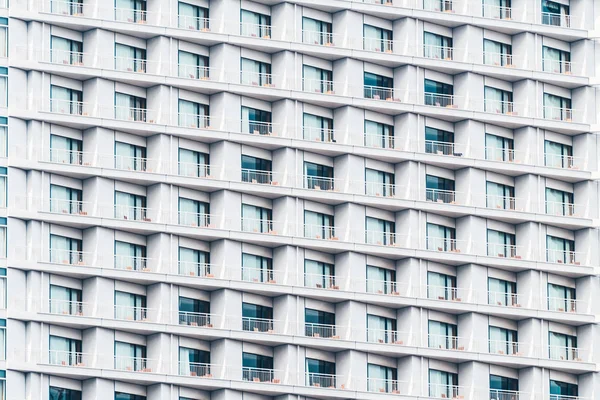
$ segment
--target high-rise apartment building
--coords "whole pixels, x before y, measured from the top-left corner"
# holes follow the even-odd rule
[[[593,38],[600,29],[598,0],[9,0],[0,2],[0,400],[310,400],[314,399],[587,400],[600,400],[600,266],[600,142],[596,133],[600,131],[600,45]]]

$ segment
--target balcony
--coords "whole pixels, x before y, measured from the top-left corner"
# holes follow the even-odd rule
[[[490,400],[520,400],[529,399],[531,394],[518,391],[506,390],[494,389],[490,389]]]
[[[561,14],[545,12],[541,12],[541,23],[544,25],[549,25],[568,28],[572,26],[571,25],[572,19],[570,15]]]
[[[378,280],[370,279],[366,279],[366,292],[369,293],[379,294],[394,295],[396,296],[400,295],[399,286],[400,286],[397,282],[393,281]]]
[[[516,197],[510,196],[502,196],[498,195],[486,194],[486,207],[489,208],[506,210],[519,211],[523,211],[522,201]]]
[[[210,173],[211,169],[210,165],[206,164],[202,164],[182,162],[178,162],[178,169],[177,173],[179,176],[190,177],[211,178]]]
[[[304,140],[320,142],[329,143],[336,143],[336,137],[334,129],[311,127],[302,127],[303,137]]]
[[[570,108],[559,107],[543,106],[543,118],[551,120],[559,121],[572,122],[573,120],[573,114],[574,110]]]
[[[453,204],[457,204],[456,199],[456,192],[451,190],[434,189],[426,188],[426,201],[430,201],[438,203]]]
[[[516,356],[526,356],[524,355],[532,356],[532,354],[526,354],[525,352],[526,344],[517,342],[501,340],[489,340],[488,342],[490,354],[509,355]]]
[[[242,121],[242,132],[256,135],[275,136],[279,136],[274,130],[274,124],[270,122],[244,120],[243,120]]]
[[[396,394],[400,394],[400,384],[402,383],[397,380],[387,379],[374,378],[368,377],[367,380],[367,391],[371,392],[386,393]]]
[[[178,113],[178,126],[181,127],[197,129],[210,129],[210,117],[205,115]]]
[[[572,62],[570,61],[551,59],[542,59],[542,66],[543,66],[542,70],[545,72],[555,73],[568,75],[572,75]]]
[[[149,359],[144,357],[138,357],[120,356],[116,355],[114,358],[114,370],[125,371],[147,373],[158,372],[157,368],[157,364],[156,360]]]
[[[141,24],[147,24],[150,13],[146,10],[136,9],[114,8],[114,20],[120,22],[134,23]]]
[[[334,191],[334,182],[335,182],[334,178],[328,177],[309,175],[305,175],[303,178],[304,184],[304,188],[307,189],[317,190]]]
[[[116,320],[131,321],[140,321],[145,322],[149,320],[149,314],[151,310],[146,307],[132,306],[114,305],[114,317]]]
[[[114,255],[114,268],[118,270],[134,271],[145,272],[150,272],[151,270],[150,266],[152,260],[146,257],[141,256],[125,255]]]
[[[500,292],[488,291],[488,304],[491,305],[504,306],[521,308],[523,304],[526,304],[524,296],[516,293],[506,292]]]
[[[116,219],[133,221],[152,222],[151,216],[154,210],[151,210],[146,207],[140,207],[116,204],[113,206],[114,210],[114,218]]]
[[[312,93],[331,94],[329,95],[335,94],[334,86],[334,82],[330,80],[324,80],[312,79],[302,78],[302,91]]]
[[[84,116],[90,115],[91,108],[89,104],[79,101],[75,101],[56,99],[49,99],[49,112],[53,113],[62,114]]]
[[[338,380],[338,375],[330,374],[316,373],[306,372],[306,386],[325,388],[337,388],[337,384]]]
[[[431,237],[427,236],[426,239],[426,248],[433,251],[444,252],[461,253],[462,249],[466,247],[467,243],[466,241],[459,240],[451,238],[435,237]]]
[[[424,104],[430,106],[449,108],[459,108],[455,103],[455,95],[432,93],[434,92],[424,92]]]
[[[56,213],[87,216],[89,211],[90,215],[91,213],[92,205],[87,202],[72,200],[49,198],[49,212]]]
[[[240,25],[240,34],[241,36],[261,38],[264,39],[271,39],[271,32],[272,28],[270,25],[249,23],[241,22]]]
[[[447,350],[454,350],[463,351],[465,350],[464,339],[457,336],[428,334],[428,347],[433,348]]]
[[[429,299],[449,301],[461,302],[464,301],[471,301],[470,290],[466,289],[459,288],[447,286],[426,285],[427,298]]]
[[[273,83],[273,79],[274,75],[269,73],[262,73],[250,71],[240,71],[240,83],[244,85],[256,86],[269,87],[276,87]]]
[[[459,152],[456,152],[456,144],[451,142],[443,142],[439,141],[425,140],[425,153],[430,154],[443,155],[458,156],[462,156],[463,154]]]
[[[304,273],[304,287],[311,288],[326,289],[339,290],[340,288],[338,284],[336,284],[336,279],[334,275],[322,274]]]
[[[81,316],[89,316],[91,313],[90,305],[86,303],[79,301],[74,301],[55,299],[49,299],[49,313],[58,315]]]
[[[453,6],[453,0],[423,0],[423,10],[441,12],[454,13]]]
[[[401,334],[394,330],[386,330],[369,328],[367,331],[367,342],[374,343],[381,343],[394,344],[401,345],[406,343],[404,339],[400,337],[407,334]]]
[[[559,202],[545,201],[545,213],[549,215],[560,216],[576,216],[576,207],[574,203]]]
[[[466,388],[455,385],[438,384],[434,384],[428,383],[429,391],[429,397],[433,398],[456,399],[464,399],[464,395],[460,394],[469,390],[469,388]],[[475,399],[478,397],[474,396],[473,398]]]
[[[484,104],[484,108],[485,112],[492,113],[510,115],[515,116],[519,114],[515,110],[515,106],[514,102],[510,101],[505,101],[485,99]]]
[[[396,192],[396,185],[388,183],[378,182],[371,182],[367,181],[365,184],[365,195],[369,196],[384,197],[394,197]]]
[[[244,232],[249,232],[271,234],[275,235],[278,233],[274,229],[273,224],[275,223],[269,219],[259,219],[243,217],[241,220],[241,230]]]
[[[546,249],[546,258],[547,262],[553,263],[573,265],[581,265],[582,254],[579,252],[564,250]]]
[[[549,346],[549,358],[552,360],[570,361],[574,361],[583,362],[583,350],[575,347]]]
[[[507,258],[518,259],[518,260],[522,259],[522,254],[523,252],[521,247],[516,245],[499,243],[487,243],[487,255],[492,257]]]
[[[275,333],[275,324],[280,322],[272,319],[256,318],[246,317],[242,317],[242,330],[247,331],[256,332],[271,333]]]
[[[505,162],[514,163],[521,163],[526,162],[527,158],[525,153],[508,148],[503,148],[491,147],[485,146],[485,159],[489,161]]]
[[[149,123],[157,123],[157,113],[153,110],[149,110],[145,108],[134,107],[124,106],[115,106],[111,107],[114,111],[114,119],[122,121],[138,122]]]
[[[374,231],[366,230],[365,233],[365,243],[368,244],[383,246],[397,246],[397,239],[396,234],[391,232],[378,231]]]
[[[215,366],[211,364],[193,362],[179,361],[179,375],[182,376],[196,377],[209,378],[213,378],[213,371],[215,370]]]
[[[508,68],[515,68],[514,62],[514,58],[512,54],[505,53],[487,52],[483,52],[483,64],[488,65],[496,66],[500,66]],[[484,9],[491,6],[483,5]]]
[[[365,131],[364,136],[364,146],[370,148],[395,149],[395,141],[393,135],[383,135],[371,133],[366,133]]]
[[[94,254],[86,252],[70,250],[62,249],[49,249],[49,262],[55,264],[60,264],[72,266],[87,266],[92,265],[94,258]]]
[[[268,283],[273,284],[277,283],[273,269],[264,268],[242,267],[241,280],[246,282],[263,283]]]
[[[49,352],[49,361],[48,361],[50,365],[64,366],[75,367],[84,367],[90,363],[87,363],[88,355],[84,353],[71,351],[55,350],[50,349]]]
[[[197,327],[212,328],[215,317],[214,315],[206,313],[201,313],[191,312],[179,311],[179,325],[183,325]]]
[[[340,337],[337,333],[337,329],[336,325],[321,324],[315,323],[305,323],[305,336],[317,338],[340,339]]]
[[[118,71],[131,72],[142,73],[146,73],[148,68],[147,67],[149,61],[145,59],[124,57],[114,57],[115,66],[115,70]]]
[[[211,222],[213,217],[209,214],[203,213],[196,213],[192,212],[178,211],[178,224],[184,226],[193,227],[197,227],[210,228],[215,226]]]
[[[581,165],[581,160],[571,155],[561,154],[544,153],[544,165],[548,167],[558,168],[573,169],[579,169],[578,165]]]
[[[427,44],[423,46],[423,57],[433,59],[437,59],[442,60],[449,61],[453,60],[453,55],[454,51],[453,47],[445,46],[429,45]]]
[[[580,300],[564,298],[554,297],[547,297],[548,305],[548,311],[566,312],[575,313],[579,308],[583,309],[580,303],[582,303]]]
[[[258,368],[242,367],[242,380],[247,381],[259,383],[272,383],[277,384],[281,383],[280,371],[272,369]]]
[[[212,278],[214,277],[214,272],[213,274],[214,266],[207,263],[201,263],[185,261],[178,261],[178,272],[180,276],[186,276]]]
[[[204,32],[210,32],[210,22],[209,18],[203,18],[186,15],[177,15],[177,27],[182,29],[186,29],[199,31]]]
[[[400,95],[396,94],[394,88],[388,87],[370,86],[366,85],[364,88],[364,98],[368,99],[389,101],[393,101],[400,102]]]
[[[381,52],[386,53],[393,53],[393,40],[376,38],[364,37],[363,40],[363,49],[367,51]]]
[[[250,169],[242,168],[241,173],[241,181],[256,184],[267,184],[278,185],[278,182],[273,180],[273,172],[269,171]]]
[[[508,20],[512,20],[512,8],[510,7],[494,5],[495,4],[486,4],[482,4],[482,15],[484,18],[488,18]]]
[[[334,39],[336,35],[330,32],[302,30],[302,42],[306,44],[311,44],[325,46],[335,46],[335,42],[338,41]]]
[[[85,53],[81,52],[77,52],[59,49],[49,49],[49,58],[51,63],[58,64],[76,66],[84,66],[84,59]]]

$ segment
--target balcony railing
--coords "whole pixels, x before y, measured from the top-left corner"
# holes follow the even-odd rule
[[[521,259],[522,257],[519,246],[514,245],[510,244],[496,243],[487,243],[487,255],[493,257],[508,258]]]
[[[185,261],[178,261],[178,267],[179,275],[186,276],[203,277],[210,278],[214,277],[213,266],[210,264]]]
[[[483,17],[487,18],[504,19],[508,20],[512,19],[512,7],[500,6],[493,4],[486,4],[484,0],[482,7],[482,13]]]
[[[49,198],[49,211],[53,213],[59,213],[66,214],[87,216],[90,208],[90,204],[86,202],[71,200],[53,198]]]
[[[378,343],[400,344],[404,344],[402,340],[399,337],[399,333],[394,330],[387,330],[368,328],[367,331],[367,342]]]
[[[518,200],[516,197],[496,195],[490,194],[486,194],[486,208],[493,208],[507,210],[517,210],[521,211],[523,209],[517,208]]]
[[[73,115],[85,116],[89,115],[89,104],[79,101],[75,101],[56,99],[51,98],[49,106],[50,106],[49,111],[53,113]]]
[[[324,80],[312,79],[302,78],[302,90],[306,92],[328,94],[335,94],[335,86],[333,81],[329,80]]]
[[[329,389],[337,388],[338,381],[341,380],[339,376],[331,374],[316,373],[306,372],[306,386],[318,387],[323,388],[331,388]]]
[[[369,51],[381,52],[388,53],[393,53],[393,40],[377,38],[363,37],[363,49]]]
[[[140,207],[118,204],[114,204],[114,218],[124,220],[134,221],[153,222],[149,215],[151,214],[149,209],[145,207]]]
[[[273,180],[273,171],[269,171],[250,169],[242,168],[241,173],[241,181],[244,182],[259,184],[271,184],[275,183]]]
[[[395,96],[394,89],[389,87],[369,86],[364,86],[364,97],[368,99],[378,100],[393,101],[400,101],[399,96]]]
[[[303,139],[305,140],[321,142],[332,143],[336,143],[335,132],[333,129],[312,127],[302,127],[303,135]]]
[[[564,27],[571,27],[571,16],[569,15],[553,13],[545,12],[541,12],[541,24],[548,25]]]
[[[144,157],[135,157],[129,156],[115,155],[113,156],[114,162],[114,168],[118,170],[122,170],[144,172],[156,172],[158,164],[156,160],[152,160]]]
[[[315,323],[310,323],[306,322],[305,325],[305,336],[308,336],[318,338],[326,338],[339,339],[337,331],[336,325],[321,324]]]
[[[182,127],[191,128],[207,129],[210,128],[210,117],[205,115],[178,113],[178,126]]]
[[[560,121],[573,122],[573,109],[569,108],[559,107],[543,106],[543,118],[548,119]]]
[[[75,316],[83,316],[88,314],[87,312],[88,305],[80,301],[74,301],[54,299],[49,299],[49,312],[52,314],[66,315]]]
[[[580,361],[579,362],[583,361],[581,349],[574,347],[554,346],[550,345],[549,348],[549,358],[553,360]]]
[[[179,324],[184,325],[198,327],[213,328],[213,319],[214,319],[212,315],[207,313],[201,313],[191,312],[179,311]]]
[[[116,355],[114,358],[114,368],[117,370],[124,371],[139,372],[148,373],[157,372],[154,366],[156,361],[147,358],[139,357],[120,356]]]
[[[462,339],[457,336],[428,334],[428,347],[448,350],[465,350],[464,344],[462,344]]]
[[[578,306],[579,301],[575,299],[562,298],[556,297],[548,297],[547,301],[548,301],[548,311],[569,312],[577,312]]]
[[[488,291],[488,304],[493,305],[501,306],[522,307],[523,302],[522,295],[518,295],[517,293],[505,292],[500,292]]]
[[[485,112],[500,114],[513,115],[517,115],[514,105],[513,101],[503,101],[497,100],[485,99],[484,104],[484,108]]]
[[[148,60],[144,59],[137,58],[121,57],[115,57],[115,70],[118,71],[132,72],[145,73],[147,72],[147,68]]]
[[[457,108],[457,105],[455,103],[455,95],[433,93],[431,92],[424,92],[424,104],[430,106],[442,107],[451,108]]]
[[[135,9],[119,8],[115,8],[114,13],[115,11],[115,21],[142,24],[146,24],[148,21],[149,12],[145,10]]]
[[[242,270],[241,281],[260,283],[269,283],[273,284],[277,283],[275,276],[275,272],[271,269],[267,268],[263,268],[245,267],[243,265]]]
[[[386,393],[396,394],[400,394],[400,382],[397,380],[387,379],[375,378],[367,377],[367,391],[371,392]]]
[[[156,121],[155,117],[152,116],[156,113],[151,110],[144,108],[140,108],[125,106],[114,106],[114,117],[116,120],[136,122],[155,123]]]
[[[260,135],[275,135],[274,130],[274,124],[270,122],[255,121],[247,120],[242,120],[242,132],[251,134]]]
[[[581,254],[574,251],[564,250],[546,249],[546,260],[549,262],[561,264],[579,265],[581,264],[580,260]]]
[[[451,142],[446,142],[426,140],[425,143],[425,153],[441,155],[448,155],[455,156],[462,155],[462,153],[457,153],[455,148],[456,144]]]
[[[181,225],[195,227],[212,227],[211,222],[211,214],[189,212],[179,211],[178,214],[178,224]]]
[[[512,341],[500,340],[489,340],[489,351],[491,354],[508,355],[520,356],[524,356],[524,345],[517,342]]]
[[[269,219],[259,219],[243,217],[241,220],[241,230],[245,232],[265,233],[276,234],[276,233],[273,229],[273,221]]]
[[[203,66],[182,64],[178,64],[178,77],[182,78],[193,79],[206,80],[210,80],[211,78],[210,68]]]
[[[439,300],[456,301],[460,302],[468,299],[463,299],[463,293],[465,290],[454,287],[446,286],[426,285],[427,294],[427,298],[430,299]]]
[[[260,332],[273,333],[275,329],[275,321],[272,319],[257,318],[247,317],[242,317],[242,329],[245,331]]]
[[[50,148],[47,161],[54,163],[74,165],[78,165],[91,166],[93,163],[93,155],[89,153],[86,153],[79,151],[64,149]]]
[[[423,47],[423,56],[426,58],[437,59],[449,61],[453,59],[453,54],[454,48],[446,46],[441,46],[425,44]]]
[[[207,18],[203,18],[186,15],[178,15],[177,18],[179,28],[199,31],[206,32],[210,31],[210,20]]]
[[[426,201],[431,201],[439,203],[456,204],[456,192],[449,190],[434,189],[426,188]]]
[[[453,8],[453,0],[423,0],[423,9],[429,11],[434,11],[443,12],[454,13]]]
[[[76,66],[84,66],[84,53],[58,49],[50,49],[50,63]]]
[[[460,253],[464,243],[464,242],[456,239],[440,237],[430,237],[426,237],[427,249],[428,250],[443,252],[449,252]]]
[[[328,289],[339,290],[339,285],[336,284],[336,279],[334,275],[315,274],[309,273],[304,273],[304,286],[311,288]]]
[[[334,34],[329,32],[318,31],[314,31],[302,30],[302,42],[307,44],[311,44],[327,46],[335,46]]]
[[[198,164],[194,163],[178,162],[178,175],[188,177],[201,177],[210,178],[210,173],[211,169],[210,165],[206,164]]]
[[[272,28],[270,25],[249,23],[241,22],[240,25],[240,36],[256,37],[266,39],[271,39],[271,32]]]
[[[384,135],[369,133],[364,133],[364,146],[367,147],[374,148],[395,149],[395,141],[393,135]]]
[[[561,216],[574,216],[576,213],[576,208],[575,204],[571,203],[558,202],[546,201],[545,204],[545,213],[550,215]]]
[[[572,74],[572,62],[564,60],[548,59],[542,59],[543,72],[560,73],[570,75]]]
[[[49,259],[50,263],[67,265],[76,266],[88,266],[92,264],[93,256],[94,254],[80,251],[69,250],[63,249],[49,249]]]
[[[336,240],[340,239],[335,235],[335,227],[330,225],[322,225],[304,224],[304,237],[306,238],[317,239]]]
[[[392,232],[379,231],[365,230],[365,243],[370,244],[384,246],[396,246],[397,242],[396,234]]]
[[[273,75],[269,73],[263,73],[251,71],[240,71],[240,83],[246,85],[257,86],[270,87],[274,87],[273,80]]]
[[[544,153],[544,165],[550,167],[558,168],[577,169],[576,163],[576,159],[573,155],[558,154]]]
[[[49,349],[49,364],[52,365],[64,366],[79,367],[85,367],[86,365],[87,354],[79,352],[58,350]]]
[[[396,185],[389,183],[378,182],[374,182],[366,181],[365,184],[365,194],[369,196],[384,197],[394,197],[396,190]]]
[[[114,265],[115,269],[122,270],[135,271],[150,272],[150,259],[146,257],[129,255],[114,255]]]
[[[507,390],[494,389],[490,389],[490,400],[520,400],[529,399],[528,394],[519,391]]]
[[[260,368],[246,367],[242,367],[242,380],[247,381],[261,383],[281,383],[281,378],[277,376],[279,375],[278,371],[271,369]]]
[[[381,294],[396,295],[400,295],[398,282],[392,281],[386,281],[382,280],[366,279],[366,292],[369,293]]]
[[[114,305],[114,317],[116,320],[135,321],[147,321],[149,317],[149,309],[145,307],[128,306],[118,305]]]
[[[200,363],[185,361],[179,361],[179,375],[184,376],[196,377],[209,378],[213,378],[213,371],[215,366],[205,363]]]
[[[318,176],[309,175],[305,175],[303,180],[304,182],[304,188],[307,189],[319,190],[334,191],[334,178]]]
[[[510,68],[514,67],[513,56],[512,54],[505,53],[483,52],[483,63],[486,65],[501,66]]]
[[[429,396],[433,398],[458,399],[463,388],[455,385],[435,384],[429,383]]]
[[[56,0],[50,0],[47,6],[45,6],[45,11],[55,14],[63,15],[78,16],[82,16],[87,15],[89,10],[85,10],[85,13],[83,8],[87,9],[90,5],[74,1]],[[7,1],[4,2],[8,5]]]

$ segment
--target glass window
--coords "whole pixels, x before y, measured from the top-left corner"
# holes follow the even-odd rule
[[[204,276],[211,275],[210,262],[210,254],[207,252],[183,247],[179,247],[179,273],[183,275],[192,276]]]
[[[559,73],[563,73],[570,74],[571,72],[570,52],[557,49],[546,46],[543,46],[543,52],[542,56],[543,66],[543,71],[548,72]]]
[[[457,325],[437,321],[429,320],[428,323],[428,339],[429,347],[444,349],[458,349]]]
[[[561,4],[560,3],[548,0],[542,0],[542,24],[549,25],[559,26],[563,26],[570,27],[570,9],[569,5]]]
[[[427,223],[427,249],[431,250],[444,251],[456,251],[455,230],[454,228],[444,226],[430,223]]]
[[[242,9],[241,12],[241,30],[240,34],[244,36],[261,37],[259,38],[269,39],[271,36],[271,18],[270,16]]]
[[[271,112],[256,109],[247,107],[242,107],[241,109],[243,132],[246,133],[255,134],[268,135],[272,133]]]
[[[332,30],[332,24],[327,22],[321,21],[303,16],[302,20],[303,38],[303,42],[306,43],[320,45],[333,45]]]
[[[71,265],[76,265],[83,262],[81,250],[82,248],[82,240],[51,234],[50,237],[50,262]]]
[[[335,288],[335,269],[333,264],[325,263],[312,260],[305,260],[304,266],[305,280],[305,287],[322,288],[328,288],[332,289]]]
[[[304,221],[305,237],[319,239],[330,239],[335,236],[334,221],[334,216],[305,210],[304,213]]]
[[[367,339],[369,342],[388,343],[395,343],[398,341],[397,334],[397,321],[393,319],[371,314],[367,314]]]
[[[484,53],[484,64],[488,65],[505,66],[513,64],[512,59],[512,46],[508,44],[503,43],[487,39],[484,39],[483,47]],[[493,0],[484,0],[486,3]],[[486,9],[486,4],[484,4],[484,9]]]
[[[196,376],[207,377],[211,373],[210,368],[210,352],[201,350],[184,347],[179,347],[179,356],[180,374],[187,376]]]
[[[0,107],[8,107],[8,68],[0,67]],[[51,111],[58,112],[53,109],[51,107]],[[52,90],[51,92],[51,100],[52,98]],[[51,88],[53,87],[55,86],[51,86]]]
[[[334,89],[333,86],[333,72],[328,70],[306,65],[303,65],[303,90],[308,92],[325,93],[332,94]]]
[[[395,245],[395,222],[388,221],[381,219],[369,217],[366,217],[366,223],[365,240],[367,244],[386,245]]]
[[[146,72],[146,50],[144,49],[117,43],[115,43],[115,69],[120,71],[137,72]]]
[[[244,204],[242,204],[242,231],[256,232],[261,233],[267,233],[273,231],[272,211],[266,208]]]
[[[178,65],[179,77],[194,79],[201,79],[205,80],[209,78],[209,57],[204,56],[185,51],[179,50],[178,55]]]
[[[66,365],[73,366],[80,365],[83,363],[81,351],[82,347],[81,340],[78,340],[69,338],[50,335],[49,340],[49,363],[53,365]]]
[[[50,111],[53,112],[65,114],[72,114],[81,115],[83,112],[83,107],[82,100],[83,96],[82,91],[67,88],[54,85],[51,85],[50,96]],[[2,85],[4,85],[4,89],[6,92],[6,86],[0,78],[0,92],[2,92]],[[3,106],[7,106],[5,102]]]
[[[519,395],[516,393],[519,389],[518,379],[511,378],[494,375],[490,375],[490,400],[503,400],[512,395]]]
[[[243,352],[243,367],[245,370],[244,376],[244,380],[253,380],[251,375],[255,375],[248,370],[257,369],[266,369],[273,370],[273,357]],[[262,379],[259,380],[263,381]]]
[[[180,99],[178,100],[178,112],[179,126],[194,128],[205,128],[209,126],[209,106],[207,105]]]
[[[371,293],[388,294],[398,294],[398,291],[396,287],[396,271],[394,270],[368,265],[366,273],[367,279],[367,292]]]
[[[437,370],[429,369],[429,396],[437,398],[458,398],[458,374]]]
[[[549,283],[547,288],[548,292],[548,309],[551,311],[572,312],[576,312],[576,289],[555,284],[551,284]]]
[[[488,256],[509,257],[513,258],[517,256],[517,251],[515,245],[516,240],[514,234],[488,229],[487,232],[487,238]]]
[[[485,151],[487,160],[497,161],[512,162],[515,160],[514,145],[513,139],[507,138],[486,133],[485,140]]]
[[[571,168],[574,166],[573,159],[573,150],[572,146],[546,140],[544,142],[544,156],[545,166],[560,168]]]
[[[8,180],[7,173],[7,168],[3,167],[0,167],[0,208],[5,208],[7,205],[7,178]]]
[[[323,190],[333,190],[334,186],[333,173],[334,175],[333,167],[326,166],[312,163],[308,162],[304,162],[304,172],[306,179],[306,188],[310,189]]]
[[[49,391],[49,400],[82,400],[82,392],[76,390],[56,387],[50,386]]]
[[[514,187],[502,184],[486,181],[486,205],[491,208],[506,209],[514,210],[515,206]]]
[[[210,302],[200,300],[179,296],[179,324],[183,325],[198,326],[208,326],[210,323]]]
[[[517,297],[516,286],[516,282],[512,282],[494,278],[488,278],[488,304],[504,306],[518,306]]]
[[[120,269],[142,271],[146,266],[146,247],[141,245],[120,241],[115,241],[115,268]]]
[[[179,148],[179,174],[183,176],[194,177],[205,177],[210,175],[209,160],[209,154],[182,148]]]
[[[148,221],[146,209],[146,197],[118,191],[115,191],[115,218],[127,220],[133,220],[137,221],[141,220]]]
[[[557,120],[572,120],[571,99],[549,94],[544,92],[543,102],[544,100],[544,118],[552,119]]]
[[[336,142],[333,130],[333,119],[305,113],[303,115],[303,136],[305,140],[311,140],[327,142]]]
[[[119,392],[115,392],[115,400],[146,400],[146,396],[137,395],[133,394]]]
[[[274,327],[273,324],[273,311],[272,307],[263,306],[244,302],[242,305],[242,316],[243,330],[247,331],[262,332],[273,332]]]
[[[460,300],[457,296],[456,277],[444,274],[428,271],[427,276],[428,294],[428,298],[440,300]]]
[[[490,326],[489,329],[489,349],[490,353],[514,355],[519,352],[518,343],[518,335],[517,331],[498,327]]]
[[[366,168],[365,171],[365,194],[373,196],[384,196],[386,197],[394,195],[395,175],[392,173]]]
[[[425,152],[434,154],[443,155],[454,155],[454,133],[430,127],[425,127]]]
[[[273,283],[274,282],[272,259],[270,258],[244,253],[242,255],[242,280],[252,282],[268,282]]]
[[[146,350],[146,346],[132,344],[130,343],[115,341],[115,368],[120,370],[135,371],[142,371],[147,370]]]
[[[495,88],[487,86],[485,86],[484,91],[484,101],[485,111],[488,112],[505,114],[514,112],[513,105],[513,94],[510,92]]]
[[[81,165],[83,164],[82,144],[81,140],[51,134],[50,139],[50,161],[58,163]]]
[[[384,124],[372,121],[365,120],[365,146],[369,147],[384,148],[394,148],[394,127],[391,125]]]
[[[393,99],[393,78],[374,74],[365,72],[364,75],[364,97],[377,100],[384,100]]]
[[[208,203],[200,201],[179,197],[179,224],[194,227],[207,227],[210,223],[210,207]]]
[[[335,325],[335,314],[327,312],[306,308],[305,311],[305,323],[310,324],[333,325]]]
[[[82,213],[82,190],[51,184],[50,189],[50,211],[59,213],[74,214]]]
[[[246,58],[241,58],[241,84],[257,86],[268,86],[272,84],[271,75],[271,66],[270,64]]]
[[[81,304],[82,296],[82,290],[55,285],[50,285],[50,312],[56,314],[79,315],[83,315],[83,305]]]
[[[115,169],[137,171],[147,171],[146,148],[141,146],[116,141],[114,149],[115,153]]]
[[[425,105],[437,106],[446,107],[453,105],[453,86],[451,85],[426,79],[425,78],[424,89],[424,95]]]
[[[441,59],[446,60],[451,60],[453,56],[452,53],[452,38],[428,32],[423,32],[424,48],[424,57],[429,58]]]
[[[147,113],[146,106],[146,99],[139,97],[116,92],[115,95],[115,118],[121,120],[144,122],[146,122]]]
[[[566,239],[553,236],[547,235],[547,262],[554,262],[559,263],[572,264],[577,263],[575,256],[575,241]]]
[[[367,366],[368,391],[372,392],[399,393],[397,378],[397,370],[398,369],[369,363]]]
[[[393,31],[365,24],[363,27],[363,41],[364,50],[391,53],[393,50]]]
[[[569,397],[570,396],[574,398],[578,396],[578,385],[554,380],[550,380],[550,400],[565,400],[565,396]]]
[[[546,188],[545,192],[546,198],[546,213],[553,215],[561,215],[568,216],[574,214],[574,204],[573,193],[563,191],[555,189],[550,188]]]
[[[209,9],[179,1],[178,4],[178,24],[179,28],[205,31],[209,31]]]
[[[426,175],[426,201],[432,201],[442,203],[453,203],[456,201],[455,194],[455,185],[453,180],[435,176],[431,175]]]
[[[309,386],[315,386],[329,388],[336,388],[336,367],[335,363],[331,362],[308,358],[306,358],[307,384]]]
[[[483,0],[482,6],[483,8],[483,16],[488,18],[507,19],[511,19],[512,15],[511,11],[511,0]]]
[[[270,184],[272,181],[272,161],[251,156],[243,155],[241,156],[242,178],[242,182],[247,182],[265,184]]]
[[[115,291],[114,302],[115,300],[115,317],[116,319],[137,321],[146,320],[147,316],[146,307],[146,296],[130,293],[119,291]]]
[[[575,336],[560,333],[549,331],[549,355],[550,359],[559,360],[575,360],[579,358],[577,346],[577,337]]]
[[[83,44],[82,42],[56,36],[51,36],[50,49],[51,62],[55,63],[80,66],[83,65]],[[0,46],[2,42],[0,36]]]
[[[7,157],[8,155],[8,119],[5,117],[0,117],[0,157]]]

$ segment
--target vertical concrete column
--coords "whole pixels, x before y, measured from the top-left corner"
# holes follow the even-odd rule
[[[171,323],[174,319],[175,310],[177,310],[178,302],[176,287],[166,283],[157,283],[146,287],[147,295],[148,318],[151,322],[162,323]]]
[[[364,292],[366,285],[366,267],[367,263],[365,254],[351,252],[346,252],[335,255],[335,268],[336,280],[339,284],[341,290],[350,291],[355,291]]]
[[[333,14],[333,34],[341,39],[340,47],[355,49],[363,49],[363,15],[357,12],[346,10],[340,12]]]
[[[427,362],[421,357],[409,355],[398,359],[398,381],[403,383],[400,392],[410,396],[427,396],[428,375]]]
[[[220,279],[241,279],[242,251],[241,243],[226,239],[223,239],[212,242],[210,251],[211,257],[211,262],[214,266],[214,276]]]
[[[354,59],[344,58],[334,61],[333,68],[334,92],[338,95],[348,96],[358,98],[364,98],[364,70],[362,62]],[[358,29],[353,29],[354,31],[358,31]]]
[[[301,378],[300,370],[298,372],[298,364],[301,362],[298,358],[297,346],[289,344],[284,344],[273,348],[274,356],[274,369],[280,373],[281,379],[281,383],[288,385],[303,385],[304,381]]]
[[[336,353],[335,359],[336,365],[336,374],[338,377],[336,384],[338,389],[350,389],[354,391],[365,392],[367,391],[367,383],[365,377],[367,377],[367,368],[368,362],[366,353],[353,350],[348,350]]]
[[[298,317],[298,306],[297,297],[290,295],[284,295],[273,298],[273,316],[274,320],[279,321],[284,334],[290,335],[298,335],[301,331],[301,322]],[[290,361],[290,368],[294,367],[292,366]],[[275,369],[279,369],[276,366]]]
[[[350,203],[347,203],[335,206],[335,219],[334,217],[335,235],[342,241],[346,241],[364,243],[365,231],[365,207],[357,204]]]
[[[273,135],[291,139],[298,139],[302,137],[301,124],[301,115],[297,115],[297,106],[296,102],[289,99],[285,99],[272,103]],[[278,76],[273,78],[276,85],[281,88],[285,85],[289,85],[293,84],[292,67],[286,64],[282,65],[277,70],[275,67],[275,60],[279,60],[277,56],[282,53],[273,56],[274,61],[272,70],[281,72]],[[287,149],[283,147],[281,150]],[[291,88],[289,86],[285,88]]]
[[[334,110],[334,121],[335,139],[337,143],[350,145],[363,146],[364,144],[364,111],[350,106],[343,106]]]
[[[426,249],[426,235],[425,227],[422,223],[423,221],[420,215],[420,212],[416,210],[404,210],[396,213],[396,219],[397,245],[400,247],[415,249]],[[402,165],[407,167],[412,165],[406,163]],[[395,176],[403,176],[398,174]],[[404,168],[399,170],[405,170]]]
[[[90,355],[90,367],[101,369],[112,369],[115,367],[114,360],[114,331],[105,328],[93,327],[83,331],[82,339],[82,352]]]
[[[242,342],[236,341],[229,339],[222,339],[211,342],[211,363],[220,367],[215,368],[214,378],[219,379],[238,380],[238,381],[242,380]],[[241,314],[240,316],[240,327],[241,325]],[[232,398],[228,396],[228,400]]]

